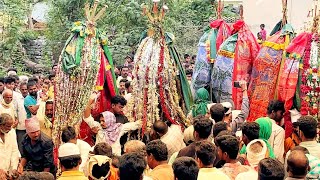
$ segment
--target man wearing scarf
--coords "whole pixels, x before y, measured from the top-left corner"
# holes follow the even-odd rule
[[[13,127],[15,128],[17,125],[17,115],[14,106],[12,102],[13,98],[13,94],[12,90],[8,89],[7,89],[3,91],[2,96],[3,97],[1,101],[0,108],[0,114],[4,113],[8,114],[13,118],[14,122]]]
[[[53,109],[53,101],[48,101],[46,102],[45,103],[45,107],[44,111],[39,109],[37,113],[37,117],[39,120],[41,132],[45,134],[51,138],[52,134],[52,127]]]

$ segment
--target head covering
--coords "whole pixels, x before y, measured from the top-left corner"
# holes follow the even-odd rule
[[[268,141],[269,137],[270,138],[272,131],[272,123],[269,117],[264,117],[262,118],[258,118],[255,122],[259,124],[260,128],[259,135],[259,139],[262,139],[266,144],[268,149],[269,157],[274,158],[275,158],[274,152],[272,147]]]
[[[224,108],[227,109],[228,109],[225,113],[226,115],[231,113],[232,109],[232,104],[229,102],[223,102],[221,103]]]
[[[65,157],[79,155],[80,157],[80,151],[77,145],[73,143],[67,143],[63,144],[59,147],[58,152],[58,157],[61,158]]]
[[[194,126],[192,125],[193,126],[189,126],[186,130],[185,128],[184,135],[184,142],[187,144],[191,143],[189,142],[193,142],[195,141],[194,137],[193,133],[194,135]]]
[[[106,137],[106,142],[110,145],[112,145],[118,138],[120,134],[122,124],[120,123],[116,123],[116,119],[115,115],[111,112],[110,111],[106,111],[102,113],[103,116],[105,121],[106,127],[107,128],[103,129],[104,133]]]
[[[209,93],[205,88],[201,88],[197,90],[196,95],[196,100],[194,106],[192,110],[192,116],[195,117],[199,115],[206,115],[207,111],[207,105],[209,101]]]
[[[301,116],[300,112],[295,109],[291,110],[289,110],[291,118],[291,121],[292,123],[297,122],[297,121]]]
[[[16,72],[12,70],[10,71],[8,71],[7,75],[9,76],[13,76],[17,75],[17,72]]]
[[[40,130],[40,126],[39,121],[36,116],[32,116],[31,118],[25,120],[25,122],[26,132],[29,133],[35,132]]]
[[[259,162],[266,157],[267,150],[267,146],[265,142],[263,140],[259,139],[254,139],[256,140],[253,140],[248,144],[246,148],[247,154],[247,159],[250,165],[250,166],[254,167],[258,166]],[[262,146],[262,150],[259,152],[254,152],[251,147],[253,147],[251,146],[257,142],[260,142]]]
[[[90,157],[88,164],[88,173],[89,177],[93,179],[94,180],[105,180],[110,174],[111,170],[110,169],[106,176],[102,177],[98,179],[93,176],[92,173],[93,166],[97,164],[99,166],[103,166],[101,165],[109,162],[110,166],[111,169],[111,158],[107,157],[109,156],[97,155],[93,155],[95,156]]]
[[[232,112],[232,121],[235,121],[235,118],[238,117],[238,116],[241,112],[241,110],[232,110],[231,114]]]

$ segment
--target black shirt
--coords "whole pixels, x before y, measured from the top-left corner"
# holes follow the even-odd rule
[[[53,173],[55,169],[53,155],[53,146],[54,148],[53,142],[49,137],[42,133],[41,134],[36,144],[32,145],[30,137],[26,134],[22,142],[22,145],[23,149],[21,154],[22,158],[28,159],[27,160],[27,164],[25,168],[25,170],[29,170],[34,171],[41,172],[46,168],[50,168],[50,172]]]

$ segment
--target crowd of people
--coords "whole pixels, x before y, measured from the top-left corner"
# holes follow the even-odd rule
[[[318,133],[318,121],[310,116],[301,116],[294,124],[294,130],[291,136],[286,137],[282,122],[285,111],[283,101],[271,101],[266,111],[266,117],[262,117],[253,122],[246,122],[250,105],[247,92],[247,82],[241,81],[240,86],[243,93],[242,110],[232,110],[231,103],[209,103],[209,92],[203,88],[198,90],[192,110],[188,116],[192,121],[192,125],[185,129],[164,120],[158,121],[153,124],[152,128],[142,140],[132,140],[127,138],[128,133],[141,128],[143,121],[129,122],[125,114],[127,101],[131,98],[132,87],[130,83],[132,80],[133,60],[132,56],[128,56],[124,65],[115,68],[119,95],[112,97],[111,102],[111,109],[100,114],[96,120],[91,115],[98,94],[93,93],[83,113],[83,120],[91,129],[93,136],[88,138],[91,144],[79,138],[79,133],[76,127],[64,127],[61,134],[62,143],[57,150],[57,156],[59,163],[55,162],[55,151],[52,136],[54,109],[54,93],[53,86],[58,66],[54,65],[49,76],[45,77],[40,75],[31,77],[17,76],[17,71],[13,68],[9,69],[6,77],[0,78],[0,91],[1,95],[0,108],[0,180],[9,179],[57,179],[66,180],[70,179],[145,180],[151,179],[158,180],[202,180],[206,179],[237,180],[247,179],[272,180],[320,179],[320,145],[317,141]],[[183,65],[190,79],[192,74],[194,58],[186,54]]]

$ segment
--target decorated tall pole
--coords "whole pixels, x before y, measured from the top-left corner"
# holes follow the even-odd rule
[[[79,21],[74,23],[70,36],[65,44],[59,59],[59,69],[56,77],[55,88],[55,109],[53,133],[52,137],[55,145],[55,158],[61,141],[61,129],[67,126],[74,126],[77,130],[82,120],[83,112],[92,93],[99,84],[104,85],[101,82],[104,76],[100,74],[102,64],[106,70],[109,70],[114,75],[113,69],[113,65],[110,53],[107,47],[107,39],[96,27],[97,20],[102,17],[106,9],[106,6],[99,11],[97,11],[99,2],[96,0],[92,6],[88,4],[85,5],[85,14],[86,20],[84,23]],[[109,79],[113,84],[115,80],[114,76]],[[109,61],[106,66],[106,59],[109,59]],[[116,90],[112,89],[113,93]]]
[[[146,130],[151,128],[151,127],[154,122],[159,120],[168,121],[174,124],[178,124],[185,127],[189,123],[179,103],[179,97],[176,78],[179,73],[178,68],[170,54],[165,38],[165,33],[163,29],[163,23],[166,11],[169,10],[167,6],[159,0],[153,0],[153,7],[144,4],[142,5],[143,15],[147,16],[149,21],[149,26],[146,38],[143,39],[138,48],[134,60],[135,64],[133,74],[134,78],[132,82],[133,90],[132,97],[127,106],[127,114],[129,121],[143,120],[143,125],[141,135],[143,135]]]

